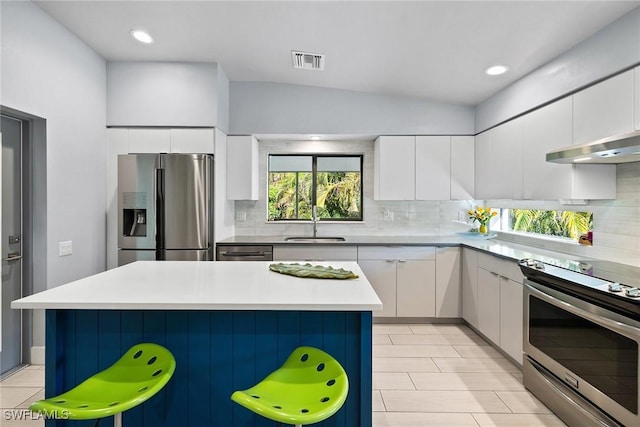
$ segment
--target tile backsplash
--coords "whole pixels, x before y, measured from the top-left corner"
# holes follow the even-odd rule
[[[373,147],[373,140],[361,141],[259,141],[259,201],[235,201],[236,216],[235,235],[311,235],[313,226],[306,222],[268,223],[266,201],[268,155],[294,153],[336,153],[364,155],[363,181],[364,193],[363,207],[364,221],[345,223],[319,223],[317,234],[327,236],[381,235],[426,235],[447,234],[468,230],[470,226],[466,222],[466,211],[482,201],[373,201]],[[559,210],[586,210],[594,213],[594,245],[590,247],[550,240],[536,239],[512,233],[500,233],[499,239],[526,244],[587,257],[600,258],[640,266],[640,162],[617,165],[617,200],[589,201],[588,205],[563,205],[556,201],[506,200],[487,201],[492,207]]]

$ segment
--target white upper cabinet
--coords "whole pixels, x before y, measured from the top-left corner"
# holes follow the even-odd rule
[[[475,188],[474,175],[474,136],[380,136],[375,143],[374,200],[467,200],[473,198]]]
[[[573,169],[571,165],[552,163],[546,161],[546,153],[555,149],[572,145],[572,114],[573,105],[571,96],[561,100],[530,113],[522,117],[523,129],[523,195],[524,199],[547,200],[554,200],[566,198],[570,198]]]
[[[134,129],[128,129],[128,135],[129,153],[171,153],[171,138],[170,129],[164,128],[136,128]]]
[[[258,200],[258,175],[259,171],[258,158],[258,141],[252,136],[227,136],[227,169],[226,190],[227,200]]]
[[[415,143],[415,200],[450,200],[451,166],[451,145],[449,136],[417,136]]]
[[[415,200],[415,136],[381,136],[376,139],[374,151],[375,155],[374,166],[374,200]]]
[[[201,153],[214,154],[214,128],[199,128],[191,129],[182,128],[178,129],[170,129],[171,149],[171,153]]]
[[[122,130],[127,133],[128,143],[128,153],[197,153],[214,154],[214,128],[131,128]]]
[[[494,174],[493,182],[494,188],[489,191],[494,194],[492,198],[505,199],[522,199],[522,184],[523,162],[522,139],[522,120],[518,118],[510,121],[494,129],[491,142],[492,171]]]
[[[486,199],[491,198],[490,191],[494,187],[493,183],[494,175],[492,170],[491,142],[493,130],[489,130],[475,136],[475,193],[477,199]]]
[[[635,114],[635,129],[640,131],[640,66],[635,68],[634,73],[635,80],[634,85],[634,89],[635,96],[634,94],[635,104],[634,108]]]
[[[522,143],[522,119],[516,119],[511,121],[476,136],[475,144],[476,168],[475,174],[476,178],[476,199],[522,199],[522,164],[523,160]]]
[[[581,91],[573,95],[574,110],[573,125],[573,144],[579,144],[618,134],[632,131],[634,127],[634,70],[630,70]]]
[[[452,136],[450,148],[451,156],[450,197],[453,200],[467,200],[475,198],[475,145],[473,136]]]

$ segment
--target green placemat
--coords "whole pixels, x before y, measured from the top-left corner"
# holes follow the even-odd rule
[[[354,279],[359,277],[350,270],[346,270],[342,268],[337,269],[330,266],[313,265],[308,263],[307,264],[291,263],[287,264],[283,263],[269,264],[269,270],[279,273],[304,278],[337,279]]]

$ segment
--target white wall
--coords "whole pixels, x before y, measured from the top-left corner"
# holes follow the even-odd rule
[[[31,2],[2,2],[1,40],[2,46],[2,97],[0,101],[2,105],[42,117],[46,119],[47,171],[47,281],[44,285],[48,288],[104,270],[105,263],[105,219],[106,131],[105,127],[106,107],[106,83],[105,60]],[[73,240],[73,256],[58,257],[58,241]],[[37,290],[43,284],[35,284]]]
[[[1,14],[1,105],[46,119],[46,238],[40,240],[46,241],[46,276],[35,275],[34,291],[43,290],[102,271],[105,267],[106,129],[106,79],[105,60],[31,2],[0,2]],[[44,319],[41,313],[34,313],[33,345],[44,346]],[[58,257],[58,241],[73,241],[73,255],[64,257]]]
[[[640,6],[625,15],[574,47],[476,106],[476,132],[478,133],[520,114],[610,76],[630,68],[640,63]]]
[[[197,126],[214,127],[218,125],[218,65],[214,63],[156,62],[119,62],[109,61],[107,65],[107,126]],[[219,78],[223,84],[226,76]]]
[[[425,100],[343,90],[286,84],[261,82],[231,82],[229,106],[230,110],[230,134],[350,134],[369,135],[392,134],[442,134],[447,135],[458,134],[465,135],[474,134],[474,108],[470,107]]]
[[[222,68],[218,63],[217,74],[217,129],[227,134],[229,130],[229,93],[230,83],[228,77]]]

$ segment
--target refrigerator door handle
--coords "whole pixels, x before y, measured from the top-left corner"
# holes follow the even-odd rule
[[[156,172],[155,180],[154,184],[156,197],[155,196],[156,210],[156,243],[157,255],[161,254],[160,250],[165,249],[165,237],[164,232],[166,224],[165,223],[165,169],[158,168],[155,172]]]

